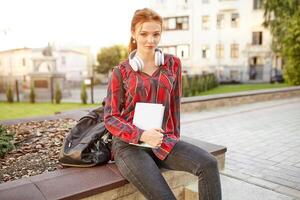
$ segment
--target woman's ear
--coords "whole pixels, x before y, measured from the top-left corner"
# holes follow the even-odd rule
[[[131,31],[131,36],[135,41],[135,32],[133,31]]]

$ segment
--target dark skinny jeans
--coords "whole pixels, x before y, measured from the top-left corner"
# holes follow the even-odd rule
[[[173,170],[185,171],[198,176],[198,184],[199,200],[222,200],[221,191],[221,187],[219,173],[217,165],[217,160],[208,152],[198,147],[180,140],[174,147],[165,160],[162,161],[155,156],[151,149],[147,148],[139,147],[126,143],[117,138],[113,138],[113,151],[115,155],[115,160],[119,170],[124,177],[131,183],[149,200],[171,200],[176,199],[170,188],[161,173],[160,167]]]

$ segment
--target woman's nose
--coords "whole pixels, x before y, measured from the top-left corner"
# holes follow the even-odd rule
[[[148,38],[148,42],[153,43],[154,43],[155,39],[154,41],[154,37],[150,36]]]

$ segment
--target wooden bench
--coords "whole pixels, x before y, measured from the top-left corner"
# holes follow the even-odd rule
[[[92,200],[99,199],[143,199],[142,195],[137,190],[134,186],[130,184],[122,177],[115,164],[108,164],[90,168],[66,168],[59,170],[18,180],[0,184],[0,200],[20,200],[65,199],[94,199]],[[162,169],[162,173],[178,199],[185,199],[184,194],[185,187],[198,179],[191,174],[184,172]],[[226,147],[197,140],[186,137],[182,137],[183,140],[203,148],[214,155],[218,161],[219,169],[224,169]]]

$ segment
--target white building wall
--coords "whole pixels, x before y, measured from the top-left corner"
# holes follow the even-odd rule
[[[66,80],[71,81],[81,81],[86,77],[88,72],[87,63],[87,56],[84,55],[78,52],[72,51],[67,51],[69,50],[65,51],[60,51],[55,53],[55,57],[57,58],[57,70],[60,72],[66,73]]]
[[[263,20],[263,10],[254,10],[253,0],[206,0],[206,4],[204,0],[190,0],[184,1],[179,0],[175,1],[167,0],[153,0],[151,6],[155,10],[164,18],[168,17],[185,16],[189,16],[189,30],[178,30],[164,31],[160,45],[162,47],[172,45],[186,44],[190,46],[188,59],[182,60],[184,70],[188,71],[188,73],[201,73],[201,71],[214,71],[222,69],[224,73],[228,78],[231,70],[237,71],[239,75],[239,79],[244,82],[249,81],[249,60],[254,56],[262,56],[264,61],[264,66],[263,81],[268,81],[270,72],[272,55],[270,47],[271,41],[271,34],[262,26]],[[252,45],[252,31],[263,31],[263,42],[261,46]],[[216,58],[216,44],[223,44],[224,48],[224,58]],[[239,13],[239,22],[237,27],[231,27],[231,13]],[[231,58],[231,44],[236,43],[239,47],[238,58]],[[223,28],[217,28],[217,15],[221,13],[224,14],[224,24]],[[202,24],[202,16],[209,16],[210,20],[208,29],[203,31]],[[210,50],[210,54],[209,58],[202,58],[202,49],[203,45],[208,45]]]

